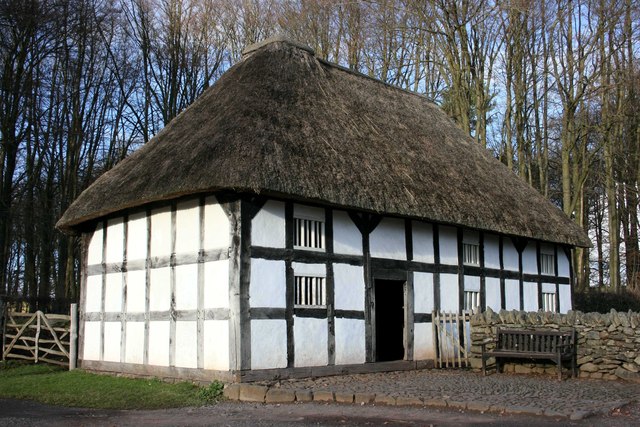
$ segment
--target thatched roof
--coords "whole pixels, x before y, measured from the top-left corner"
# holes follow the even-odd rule
[[[424,97],[397,88],[316,58],[311,50],[287,41],[277,39],[247,49],[245,57],[148,143],[96,180],[68,209],[58,223],[60,229],[70,231],[88,221],[136,206],[186,195],[230,190],[285,197],[366,211],[420,219],[572,245],[589,246],[586,234],[554,206],[463,133],[438,107]]]

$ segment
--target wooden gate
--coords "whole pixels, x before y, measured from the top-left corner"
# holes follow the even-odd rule
[[[72,304],[71,315],[51,314],[45,314],[40,311],[29,313],[7,312],[5,318],[4,327],[2,361],[11,358],[29,360],[35,363],[44,362],[68,367],[73,370],[76,364],[77,320],[76,304]]]
[[[433,340],[435,348],[435,366],[438,368],[450,368],[469,366],[469,356],[471,344],[469,333],[469,327],[470,313],[466,313],[440,312],[434,311],[432,315],[433,323]]]

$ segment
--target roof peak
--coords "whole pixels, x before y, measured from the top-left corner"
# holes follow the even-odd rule
[[[314,50],[310,47],[306,45],[293,40],[283,35],[275,35],[277,36],[270,37],[262,41],[249,45],[243,50],[242,55],[244,57],[255,51],[273,43],[283,43],[306,51],[315,56]]]

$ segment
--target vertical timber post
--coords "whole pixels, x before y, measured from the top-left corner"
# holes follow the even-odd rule
[[[78,330],[78,314],[77,303],[72,303],[70,310],[70,331],[69,354],[69,370],[74,370],[77,366],[77,352]]]

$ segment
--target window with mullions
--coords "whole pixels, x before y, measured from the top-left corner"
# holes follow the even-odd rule
[[[298,248],[325,249],[325,227],[323,221],[295,217],[294,220],[294,247]]]
[[[480,292],[478,291],[464,290],[464,312],[471,312],[480,306]]]
[[[540,258],[541,274],[546,275],[555,275],[555,259],[554,254],[546,253],[540,253]]]
[[[479,244],[471,243],[463,243],[463,263],[466,265],[480,265],[479,250]]]
[[[554,293],[547,293],[543,292],[542,295],[542,303],[543,301],[542,307],[543,311],[548,312],[556,312],[556,294]]]
[[[326,306],[326,281],[324,277],[306,276],[295,276],[294,285],[295,285],[294,294],[294,305],[297,307],[322,307]]]

